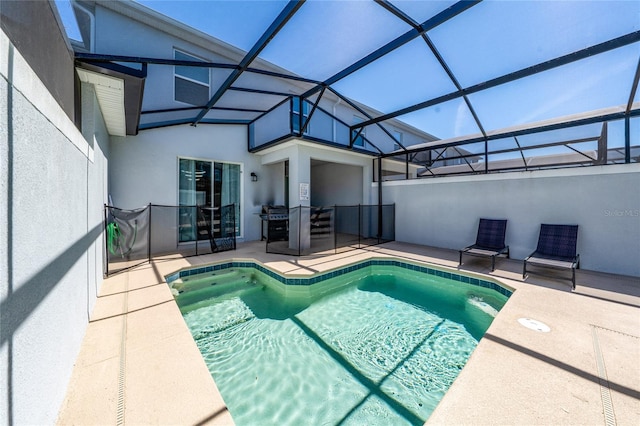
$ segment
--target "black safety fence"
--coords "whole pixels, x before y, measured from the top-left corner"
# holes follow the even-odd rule
[[[291,255],[330,254],[371,246],[395,240],[395,204],[388,205],[367,205],[316,207],[299,206],[287,209],[278,209],[268,210],[262,217],[266,231],[266,252],[271,253]]]
[[[126,210],[111,206],[105,206],[106,256],[105,274],[109,275],[126,270],[147,262],[156,257],[170,258],[174,255],[182,257],[206,254],[231,250],[235,250],[236,244],[238,210],[235,204],[218,207],[192,205],[188,206],[178,206],[150,204],[143,208],[131,210]]]

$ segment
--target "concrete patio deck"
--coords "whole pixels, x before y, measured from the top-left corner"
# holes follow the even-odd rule
[[[492,277],[516,290],[492,324],[459,376],[426,424],[573,424],[636,425],[640,423],[640,279],[581,270],[577,272],[577,290],[571,293],[569,281],[533,275],[522,281],[522,261],[503,259],[496,260],[496,271],[490,272],[490,261],[478,258],[464,258],[465,263],[458,269],[458,252],[396,242],[335,255],[296,257],[266,254],[263,242],[238,244],[237,251],[188,258],[166,257],[113,276],[104,281],[84,339],[58,420],[60,425],[127,424],[133,425],[148,424],[234,424],[164,280],[164,276],[180,269],[230,259],[254,259],[284,274],[312,274],[371,257],[391,256],[424,262]],[[526,328],[517,321],[521,318],[535,319],[549,326],[552,331],[544,333]]]

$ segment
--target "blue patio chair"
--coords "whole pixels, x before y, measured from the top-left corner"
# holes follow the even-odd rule
[[[459,265],[462,264],[462,254],[483,257],[491,257],[492,261],[492,272],[495,268],[495,258],[500,255],[505,255],[509,259],[509,246],[505,245],[505,239],[507,220],[503,219],[490,219],[480,218],[476,241],[473,245],[466,247],[459,251]]]
[[[572,290],[575,290],[575,270],[579,268],[579,254],[576,253],[578,225],[561,225],[541,224],[537,248],[531,255],[525,258],[523,269],[523,279],[526,277],[528,265],[539,266],[556,269],[571,269],[572,273],[571,281],[572,283]]]

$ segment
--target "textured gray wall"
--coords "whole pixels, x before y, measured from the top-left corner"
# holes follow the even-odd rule
[[[550,171],[528,172],[494,175],[383,183],[383,202],[396,202],[396,240],[452,249],[458,249],[475,242],[479,217],[508,219],[506,242],[510,247],[512,258],[523,259],[535,249],[541,223],[562,224],[579,224],[578,249],[581,262],[581,268],[623,275],[640,276],[640,193],[637,186],[640,179],[640,164],[631,164]]]
[[[61,107],[65,110],[68,117],[73,121],[75,112],[74,97],[74,74],[67,72],[73,69],[74,55],[59,26],[53,2],[45,1],[20,1],[2,0],[0,4],[0,26],[12,41]]]
[[[66,390],[103,274],[102,257],[102,206],[106,197],[105,189],[108,148],[108,138],[94,99],[86,102],[94,105],[90,127],[84,129],[91,142],[87,142],[17,50],[13,49],[4,33],[0,33],[1,76],[0,107],[2,119],[0,182],[3,196],[0,220],[0,287],[1,291],[0,364],[3,370],[0,374],[0,424],[54,424]]]

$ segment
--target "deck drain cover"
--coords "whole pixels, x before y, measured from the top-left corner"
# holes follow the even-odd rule
[[[541,332],[548,332],[550,331],[550,327],[543,323],[539,321],[533,319],[527,318],[521,318],[517,320],[520,324],[530,329]]]

